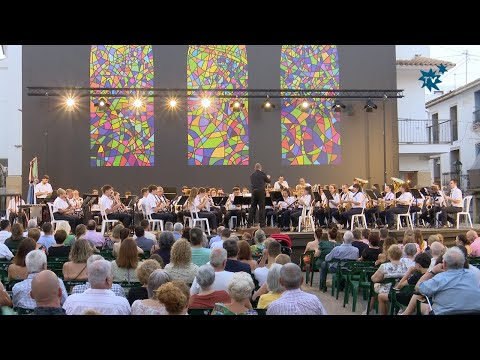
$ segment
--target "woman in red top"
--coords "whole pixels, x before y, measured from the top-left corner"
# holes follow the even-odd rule
[[[216,303],[227,303],[231,302],[230,296],[227,292],[223,290],[219,291],[214,290],[212,286],[215,280],[215,271],[211,265],[204,265],[198,268],[196,275],[196,280],[200,287],[200,292],[197,294],[191,296],[189,306],[190,309],[201,308],[207,308],[212,309]]]

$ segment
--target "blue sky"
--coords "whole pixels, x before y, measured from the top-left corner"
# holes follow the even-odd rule
[[[467,80],[470,82],[476,79],[480,78],[480,45],[430,45],[430,57],[450,61],[457,64],[454,68],[450,70],[441,77],[442,82],[439,86],[440,90],[447,91],[465,85],[467,68],[468,69]],[[468,61],[466,61],[465,51],[468,51]]]

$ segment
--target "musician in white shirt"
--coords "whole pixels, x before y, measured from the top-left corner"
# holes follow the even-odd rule
[[[311,184],[307,183],[304,178],[300,178],[299,180],[299,184],[296,186],[301,186],[299,187],[304,188],[308,186],[309,187],[311,187]]]
[[[436,213],[442,211],[442,207],[444,203],[443,192],[439,192],[439,187],[437,184],[433,184],[429,190],[430,196],[426,199],[430,201],[431,209],[427,209],[424,205],[422,213],[419,218],[425,221],[425,222],[429,222],[431,227],[435,227]]]
[[[163,202],[157,194],[158,187],[155,185],[151,185],[147,188],[149,193],[146,198],[142,202],[142,204],[145,208],[147,212],[151,217],[153,219],[158,219],[163,220],[164,223],[168,221],[172,221],[172,216],[166,212],[167,207],[166,202]]]
[[[20,209],[19,208],[20,205],[25,205],[25,203],[21,196],[16,196],[11,198],[8,204],[7,209],[7,216],[9,220],[11,225],[13,225],[14,220],[18,218],[18,222],[25,226],[26,222],[26,218],[24,212]]]
[[[205,188],[200,188],[192,187],[190,191],[189,197],[185,205],[187,211],[193,212],[197,212],[198,218],[207,218],[209,223],[210,230],[215,230],[217,227],[217,220],[215,214],[211,212],[206,210],[208,199]],[[193,214],[190,215],[193,216]]]
[[[283,200],[279,201],[276,206],[277,211],[276,214],[276,222],[279,227],[286,231],[290,231],[289,225],[290,217],[288,214],[288,222],[286,221],[286,217],[284,216],[287,211],[290,212],[295,202],[295,198],[290,194],[290,190],[286,187],[282,192]]]
[[[336,209],[331,210],[331,218],[336,220],[339,224],[341,222],[340,218],[341,216],[341,212],[344,210],[346,202],[349,198],[349,194],[348,185],[344,183],[341,187],[342,191],[339,195],[339,201],[336,207]]]
[[[143,213],[143,203],[145,202],[149,192],[148,193],[148,188],[142,188],[141,190],[142,196],[143,197],[139,199],[137,203],[137,208],[140,213]]]
[[[164,195],[164,191],[163,187],[159,186],[158,185],[156,195],[159,201],[161,208],[160,210],[166,215],[164,221],[165,222],[169,222],[169,221],[173,223],[177,222],[177,217],[175,213],[170,211],[170,207],[171,201],[167,199]]]
[[[45,199],[45,198],[50,196],[53,192],[52,186],[49,182],[49,177],[48,175],[44,175],[41,182],[36,185],[34,189],[35,196],[37,199]],[[36,202],[38,203],[42,202],[41,201],[41,200]]]
[[[409,185],[407,184],[402,184],[400,189],[401,195],[394,201],[397,206],[393,207],[386,211],[386,220],[389,228],[393,229],[395,221],[395,214],[404,214],[408,212],[411,201],[414,198],[410,192]]]
[[[295,232],[299,222],[299,218],[302,214],[304,206],[308,212],[310,210],[313,198],[312,191],[310,186],[306,186],[303,190],[303,194],[298,200],[298,208],[290,212],[287,211],[284,215],[289,218],[284,220],[289,224],[290,218]]]
[[[332,216],[335,211],[339,212],[338,211],[338,206],[340,203],[340,195],[337,190],[336,184],[330,184],[328,190],[332,196],[334,200],[328,200],[325,194],[325,190],[323,190],[321,195],[322,203],[320,204],[321,208],[319,208],[315,215],[321,227],[326,227],[325,221],[328,217],[327,223],[331,222]],[[328,206],[324,205],[328,203]]]
[[[391,205],[392,207],[392,200],[396,199],[395,198],[395,194],[391,191],[392,187],[387,184],[384,186],[384,190],[385,194],[383,198],[383,201],[385,205],[384,208],[385,210],[379,212],[379,216],[380,224],[383,225],[387,223],[386,218],[386,212]]]
[[[72,230],[75,230],[77,225],[81,223],[81,219],[73,216],[75,211],[74,208],[68,201],[65,190],[60,187],[57,191],[57,197],[53,204],[53,216],[55,220],[63,220],[68,221]]]
[[[246,212],[241,209],[243,208],[239,205],[234,205],[234,200],[235,196],[242,196],[241,192],[239,187],[233,187],[232,191],[234,191],[228,197],[226,204],[227,211],[224,217],[224,226],[228,228],[229,226],[229,221],[232,216],[236,216],[237,218],[237,227],[240,222],[241,218],[242,219],[246,220],[245,217]]]
[[[463,209],[463,203],[462,192],[457,186],[457,182],[455,179],[451,179],[449,184],[451,189],[451,193],[450,196],[444,196],[445,201],[450,201],[452,205],[442,208],[441,217],[442,223],[444,227],[448,227],[447,221],[449,222],[454,226],[456,226],[456,218],[447,215],[449,214],[461,212]]]
[[[280,175],[278,179],[279,180],[274,183],[274,190],[277,191],[281,191],[284,189],[289,189],[288,182],[284,180],[284,176],[282,175]]]
[[[101,210],[105,212],[108,220],[112,219],[119,220],[123,223],[125,227],[129,228],[131,221],[131,216],[126,213],[122,213],[117,210],[123,208],[123,204],[119,201],[114,202],[113,197],[113,190],[112,186],[108,185],[104,185],[102,188],[102,192],[103,194],[99,200],[99,206]]]
[[[356,214],[360,214],[365,206],[366,201],[365,195],[360,191],[360,187],[357,183],[352,186],[353,190],[349,198],[344,202],[352,204],[352,208],[348,211],[346,211],[341,214],[340,221],[343,225],[347,225],[347,221],[351,223],[352,216]]]

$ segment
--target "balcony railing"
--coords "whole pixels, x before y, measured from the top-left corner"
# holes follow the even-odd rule
[[[444,120],[420,119],[403,119],[398,119],[399,144],[451,144],[451,123],[449,119]]]

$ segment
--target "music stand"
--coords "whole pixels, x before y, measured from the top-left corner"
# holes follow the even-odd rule
[[[89,207],[95,203],[95,199],[98,203],[98,199],[99,195],[91,194],[84,194],[82,195],[83,201],[82,206],[85,207],[85,206],[89,206]]]
[[[134,195],[132,195],[127,198],[127,202],[126,206],[130,208],[133,208],[133,205],[137,202],[138,198],[138,196]]]
[[[429,189],[426,187],[424,187],[420,189],[420,191],[425,197],[430,195]]]
[[[182,196],[180,196],[182,197],[178,200],[177,205],[179,205],[183,207],[188,199],[190,197],[188,196],[184,196],[186,195]]]
[[[163,188],[164,192],[164,195],[166,195],[166,193],[171,193],[176,194],[177,192],[177,188],[175,187],[168,187],[164,186]]]
[[[374,189],[372,190],[375,195],[377,198],[377,199],[382,198],[383,198],[383,197],[379,190],[378,189]]]
[[[321,194],[320,196],[319,192],[315,192],[313,193],[315,202],[320,202],[322,201]]]
[[[126,206],[127,206],[128,202],[128,198],[123,196],[121,196],[120,199],[122,204]]]
[[[323,191],[324,194],[328,201],[333,201],[334,199],[331,193],[329,192],[331,191]]]
[[[244,205],[244,197],[242,196],[235,196],[233,201],[233,205],[240,206]]]
[[[272,200],[273,201],[278,201],[276,202],[283,200],[283,197],[281,191],[271,191],[270,193],[270,197]]]
[[[269,206],[273,207],[274,206],[272,201],[271,197],[266,197],[265,200],[265,206]]]
[[[171,201],[173,201],[175,199],[176,195],[176,193],[170,193],[164,192],[164,194],[162,194],[166,197],[165,198]]]
[[[217,207],[222,205],[222,201],[223,202],[225,197],[221,196],[214,196],[216,197],[212,197],[212,199],[214,203],[215,207],[216,205]]]
[[[396,193],[395,192],[395,197],[398,198],[400,197],[402,193],[399,191]]]
[[[422,196],[419,190],[414,188],[413,188],[411,189],[410,190],[410,191],[412,195],[415,199],[422,199]]]
[[[370,199],[374,200],[378,200],[378,198],[376,194],[375,194],[373,190],[369,189],[367,189],[363,191],[367,194]]]

